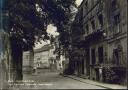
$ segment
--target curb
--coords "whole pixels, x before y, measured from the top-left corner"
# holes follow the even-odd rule
[[[100,85],[89,83],[85,81],[78,79],[81,78],[82,79],[84,78],[78,77],[79,78],[75,77],[70,76],[66,75],[61,75],[65,77],[66,77],[79,81],[83,83],[87,83],[88,84],[97,86],[102,87],[106,89],[116,89],[114,88],[109,87],[101,85]],[[127,89],[127,88],[126,87],[126,89]]]
[[[105,87],[101,85],[99,85],[88,83],[84,81],[71,77],[66,75],[62,75],[62,76],[70,78],[81,82],[84,83],[97,86],[102,87],[106,89],[113,89],[111,88]]]

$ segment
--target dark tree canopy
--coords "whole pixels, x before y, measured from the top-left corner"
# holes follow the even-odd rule
[[[11,38],[14,42],[15,46],[19,46],[22,47],[23,50],[29,50],[33,47],[36,40],[45,39],[49,39],[49,38],[46,31],[47,29],[47,25],[51,23],[55,25],[57,28],[58,32],[62,33],[65,29],[65,27],[68,23],[70,21],[71,13],[71,6],[75,6],[75,0],[6,0],[6,8],[5,8],[8,14],[8,28],[4,28],[8,30],[6,30],[9,34]]]

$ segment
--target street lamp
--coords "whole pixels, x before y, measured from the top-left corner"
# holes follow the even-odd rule
[[[103,32],[103,37],[106,37],[107,36],[106,32]]]
[[[103,36],[106,37],[106,33],[104,31]]]

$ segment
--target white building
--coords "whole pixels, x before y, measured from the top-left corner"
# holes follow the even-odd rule
[[[42,47],[38,49],[35,49],[34,52],[34,66],[36,66],[38,68],[49,68],[50,64],[49,65],[49,60],[50,56],[53,56],[51,55],[50,55],[50,51],[51,47],[50,44],[46,44],[48,45],[45,45]]]

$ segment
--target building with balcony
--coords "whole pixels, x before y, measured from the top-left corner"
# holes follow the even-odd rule
[[[126,83],[126,73],[127,53],[127,9],[128,1],[126,0],[83,0],[83,1],[80,6],[79,5],[78,11],[71,29],[72,31],[72,45],[73,49],[72,53],[73,57],[73,62],[72,60],[74,72],[80,75],[85,75],[90,77],[88,78],[95,80],[104,82],[119,83]]]

